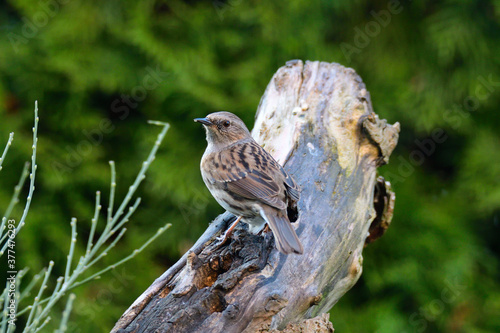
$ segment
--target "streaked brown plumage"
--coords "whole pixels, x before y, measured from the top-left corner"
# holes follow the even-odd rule
[[[239,217],[236,223],[231,227],[226,236],[240,219],[249,224],[251,232],[256,233],[263,229],[267,222],[275,237],[278,250],[284,254],[294,253],[303,254],[303,248],[287,216],[287,205],[289,200],[297,201],[299,197],[299,188],[295,182],[274,159],[271,155],[255,142],[243,121],[233,114],[228,112],[216,112],[209,115],[205,118],[198,118],[194,120],[203,124],[206,130],[208,146],[201,160],[201,171],[204,182],[218,203],[228,211]]]

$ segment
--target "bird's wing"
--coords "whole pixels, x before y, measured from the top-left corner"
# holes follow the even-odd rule
[[[210,182],[223,183],[228,191],[245,198],[254,200],[258,200],[268,205],[281,210],[286,208],[286,204],[283,200],[282,188],[285,178],[281,166],[261,147],[256,142],[253,141],[231,146],[220,152],[214,153],[210,155],[205,164],[206,176]]]
[[[298,201],[300,197],[300,189],[299,187],[293,178],[280,166],[282,172],[285,178],[285,184],[289,197],[294,201]]]

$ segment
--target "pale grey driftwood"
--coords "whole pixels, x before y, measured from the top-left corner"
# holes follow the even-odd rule
[[[213,222],[191,250],[175,265],[154,282],[123,315],[114,327],[113,332],[262,332],[288,327],[286,332],[294,332],[294,327],[328,320],[324,315],[357,281],[362,271],[362,252],[365,244],[381,236],[390,223],[394,206],[394,194],[382,177],[377,178],[377,167],[387,162],[397,143],[400,124],[390,125],[373,113],[370,96],[360,77],[353,70],[334,63],[290,61],[273,76],[261,100],[252,133],[256,140],[282,164],[302,188],[301,197],[296,206],[289,209],[289,215],[304,246],[304,255],[282,255],[275,249],[271,233],[263,236],[250,235],[242,225],[228,244],[218,248],[214,244],[215,239],[233,218],[229,213],[223,214]],[[325,325],[319,332],[332,332],[331,326]]]

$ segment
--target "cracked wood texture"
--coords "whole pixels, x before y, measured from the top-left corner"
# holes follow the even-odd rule
[[[112,332],[299,332],[334,332],[326,314],[356,282],[362,273],[363,247],[382,235],[390,224],[395,198],[389,183],[377,175],[377,167],[388,162],[391,153],[397,144],[399,124],[390,125],[373,112],[369,93],[361,79],[353,70],[334,63],[314,62],[294,60],[279,69],[270,81],[258,108],[252,133],[255,139],[283,165],[301,187],[301,198],[294,206],[289,208],[289,216],[304,247],[304,255],[282,255],[275,248],[272,233],[253,235],[248,233],[244,224],[238,226],[230,241],[220,247],[215,246],[216,239],[236,217],[226,212],[214,220],[193,247],[173,266],[154,282],[119,319]]]

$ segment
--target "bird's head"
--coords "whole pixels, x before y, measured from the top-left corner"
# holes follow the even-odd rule
[[[204,118],[197,118],[193,121],[203,124],[205,128],[209,145],[212,144],[218,147],[223,147],[238,141],[246,139],[251,137],[250,133],[242,120],[235,115],[229,112],[222,111],[209,114]]]

